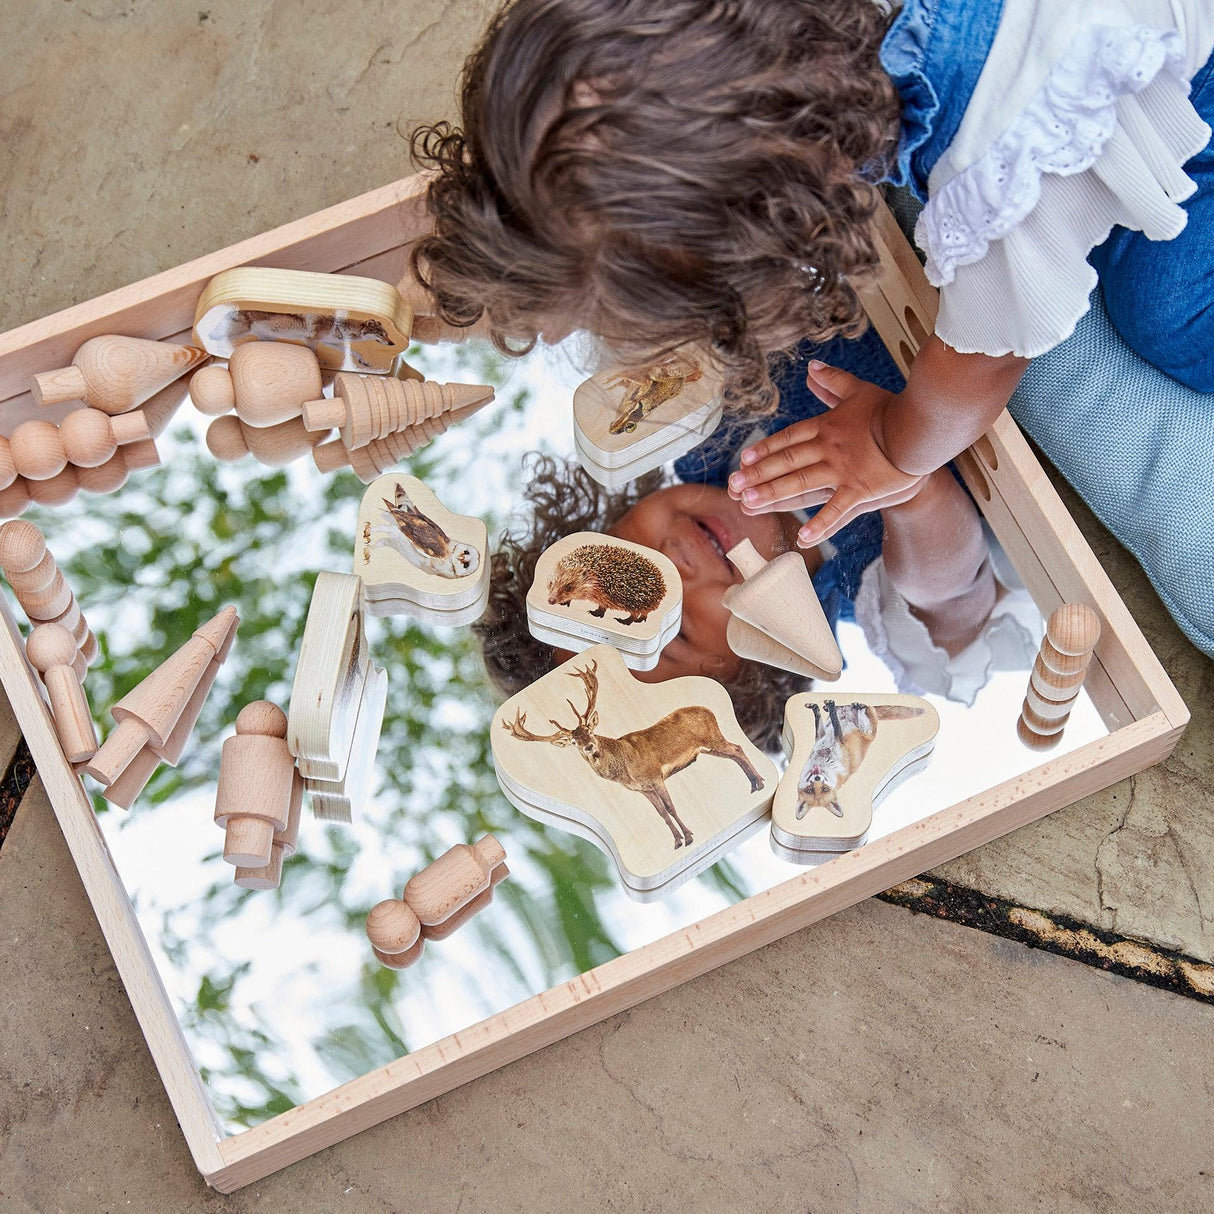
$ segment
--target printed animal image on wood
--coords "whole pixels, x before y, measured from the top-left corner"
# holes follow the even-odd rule
[[[396,472],[375,479],[364,494],[359,512],[353,569],[363,580],[370,610],[383,614],[405,612],[440,623],[471,623],[483,612],[488,592],[487,528],[481,519],[449,511],[420,479]]]
[[[411,310],[393,286],[378,280],[352,276],[255,267],[239,267],[219,274],[205,287],[195,312],[194,333],[200,346],[215,357],[229,357],[237,345],[254,340],[292,343],[313,349],[323,370],[389,373],[409,344],[413,318]]]
[[[716,861],[766,818],[778,777],[773,763],[749,741],[737,722],[727,690],[711,679],[690,676],[648,685],[634,679],[613,647],[597,646],[573,658],[509,700],[496,712],[490,733],[495,769],[506,797],[526,814],[589,837],[614,859],[627,892],[642,898],[660,895]]]
[[[784,747],[790,761],[776,795],[772,813],[772,843],[777,853],[795,861],[812,859],[812,853],[846,850],[861,844],[871,825],[874,809],[892,788],[927,765],[939,727],[939,717],[929,702],[915,696],[874,694],[850,700],[841,695],[803,694],[790,698],[785,709]]]
[[[722,413],[721,380],[702,352],[686,348],[643,368],[603,371],[580,385],[574,396],[575,442],[579,458],[590,474],[614,491],[636,477],[692,449],[717,427]]]
[[[529,628],[538,639],[576,652],[598,643],[610,643],[620,650],[627,665],[634,669],[652,669],[657,663],[662,647],[680,630],[683,586],[677,569],[668,557],[642,545],[594,532],[579,532],[563,538],[545,551],[537,562],[533,583],[526,598]]]

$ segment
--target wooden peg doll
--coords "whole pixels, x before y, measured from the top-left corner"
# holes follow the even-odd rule
[[[489,876],[489,885],[479,894],[475,896],[438,925],[422,925],[421,933],[426,941],[439,941],[448,938],[464,926],[492,902],[496,886],[509,875],[508,865],[503,862],[493,868]]]
[[[306,454],[326,436],[322,433],[313,433],[306,430],[301,418],[296,417],[274,425],[258,428],[247,424],[234,415],[225,415],[215,419],[208,428],[206,438],[207,447],[215,458],[227,462],[234,462],[251,453],[262,464],[275,467],[286,465]]]
[[[390,968],[403,969],[417,960],[425,947],[421,925],[416,915],[403,900],[388,898],[375,905],[369,913],[366,922],[366,932],[376,958]]]
[[[237,885],[243,888],[258,890],[277,888],[281,882],[282,870],[285,859],[296,853],[305,783],[297,768],[293,774],[288,822],[285,830],[274,832],[269,862],[263,867],[237,866],[234,880]]]
[[[79,655],[73,635],[58,624],[41,624],[31,631],[26,648],[31,663],[39,672],[50,696],[52,715],[64,754],[70,763],[77,763],[91,758],[97,747],[96,734],[84,689],[72,665]]]
[[[500,843],[491,835],[486,835],[472,845],[457,844],[412,878],[404,888],[403,899],[423,926],[432,927],[439,925],[490,887],[490,877],[494,869],[506,859],[505,852]]]
[[[287,718],[280,708],[265,700],[247,704],[236,718],[236,734],[225,741],[222,749],[214,821],[225,830],[224,860],[236,867],[260,869],[270,865],[275,834],[287,833],[295,784],[295,761],[286,744]]]
[[[112,417],[101,410],[86,408],[68,414],[60,424],[59,433],[68,462],[78,468],[101,466],[114,455],[120,447],[153,437],[147,419],[142,411],[134,411]]]
[[[248,426],[261,429],[299,416],[305,402],[320,396],[322,391],[321,371],[315,353],[306,347],[283,342],[256,341],[239,344],[231,354],[227,368],[208,366],[197,372],[190,381],[190,395],[199,411],[210,416],[218,416],[234,410],[237,417]]]
[[[107,335],[89,339],[78,350],[69,367],[34,375],[31,391],[36,405],[47,405],[79,400],[110,415],[124,413],[136,407],[207,358],[207,352],[198,348],[123,336]]]

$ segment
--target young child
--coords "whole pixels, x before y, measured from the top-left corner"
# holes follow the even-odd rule
[[[437,172],[429,194],[436,230],[416,249],[415,268],[434,290],[446,320],[467,326],[484,317],[505,344],[585,328],[634,366],[686,341],[709,346],[725,371],[729,403],[760,412],[773,404],[766,357],[799,341],[860,333],[866,323],[853,288],[877,263],[870,227],[881,181],[909,185],[926,203],[915,234],[942,298],[936,332],[922,347],[907,384],[896,392],[814,364],[809,384],[832,411],[792,426],[744,451],[728,488],[748,513],[823,503],[796,541],[811,548],[865,511],[905,501],[920,481],[977,438],[1004,407],[1030,360],[1064,340],[1086,310],[1098,274],[1110,314],[1125,340],[1148,361],[1200,392],[1214,392],[1214,155],[1207,146],[1214,107],[1214,2],[1201,0],[908,0],[892,15],[873,0],[517,0],[499,13],[465,70],[461,130],[433,127],[417,134],[418,157]]]

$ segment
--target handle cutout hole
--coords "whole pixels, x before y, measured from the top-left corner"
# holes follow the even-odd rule
[[[983,464],[992,471],[997,471],[999,467],[998,456],[990,439],[985,434],[978,437],[972,445],[974,453]]]
[[[921,347],[927,340],[929,334],[923,323],[911,306],[907,305],[904,309],[904,318],[906,327],[917,347]]]

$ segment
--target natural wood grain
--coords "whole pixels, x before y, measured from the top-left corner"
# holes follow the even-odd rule
[[[265,700],[248,703],[236,717],[235,734],[223,741],[213,821],[225,830],[224,860],[235,867],[262,868],[270,864],[274,836],[288,830],[296,762],[286,744],[287,716],[275,705]]]
[[[489,888],[489,878],[494,868],[504,862],[507,854],[493,835],[486,835],[472,844],[457,844],[410,879],[405,885],[402,898],[422,926],[433,927],[440,925]],[[376,941],[372,942],[383,951],[392,951]]]

